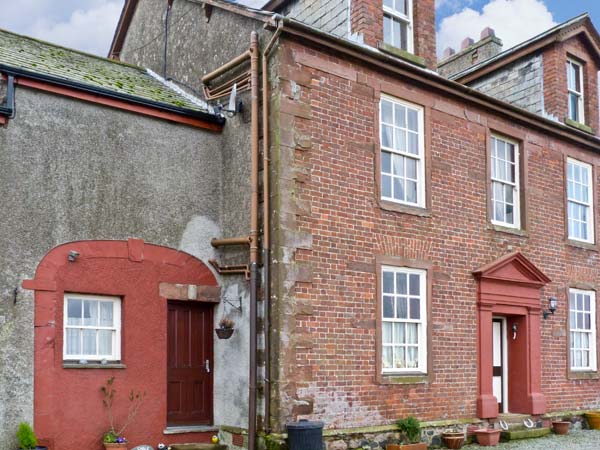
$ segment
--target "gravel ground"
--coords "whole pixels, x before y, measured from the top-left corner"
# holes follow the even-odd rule
[[[600,430],[581,430],[579,431],[572,431],[567,435],[561,436],[553,434],[540,438],[519,440],[503,443],[491,448],[499,450],[580,450],[600,450]],[[466,450],[481,450],[485,448],[475,444],[463,446],[462,448]]]

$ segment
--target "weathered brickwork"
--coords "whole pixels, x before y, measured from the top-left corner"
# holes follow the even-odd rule
[[[597,134],[598,130],[598,82],[597,75],[600,67],[590,54],[590,50],[581,38],[576,37],[553,45],[543,52],[544,66],[544,104],[546,113],[553,115],[563,122],[568,113],[567,79],[566,64],[568,56],[582,62],[584,71],[583,76],[585,124],[592,128]]]
[[[581,248],[565,241],[565,191],[564,168],[566,154],[597,165],[600,159],[590,151],[510,121],[482,109],[324,52],[306,47],[297,42],[285,41],[278,50],[279,80],[274,86],[273,130],[279,125],[272,156],[277,187],[274,191],[274,233],[273,304],[274,353],[278,358],[273,368],[275,429],[281,430],[285,422],[302,417],[323,420],[329,429],[392,423],[397,418],[411,414],[425,420],[476,418],[477,376],[477,283],[471,271],[512,251],[519,250],[553,280],[542,291],[542,300],[555,295],[560,303],[555,315],[542,323],[542,388],[548,411],[600,407],[600,380],[572,380],[567,378],[567,287],[578,283],[598,289],[598,248]],[[428,377],[403,383],[376,381],[376,257],[380,255],[432,262],[433,270],[429,317],[430,364]],[[417,215],[388,210],[381,206],[377,196],[378,106],[382,92],[425,107],[427,181],[430,199],[427,211]],[[524,172],[524,232],[502,232],[490,225],[487,212],[486,146],[491,130],[508,135],[521,142]]]
[[[490,74],[479,78],[468,85],[486,94],[515,105],[537,114],[542,114],[544,110],[544,99],[543,68],[542,55],[539,54],[521,59],[501,70],[495,71]]]

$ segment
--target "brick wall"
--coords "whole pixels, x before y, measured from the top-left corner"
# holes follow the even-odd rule
[[[434,0],[413,0],[414,54],[423,58],[428,68],[435,68],[437,60],[436,54],[435,13]],[[383,9],[381,0],[352,0],[351,13],[350,17],[351,21],[351,31],[362,35],[365,43],[370,46],[377,47],[379,43],[383,41]]]
[[[523,58],[511,64],[500,70],[495,71],[470,83],[469,86],[491,96],[515,105],[537,114],[542,114],[544,105],[543,92],[544,85],[542,57],[540,53]]]
[[[563,42],[559,42],[548,48],[543,52],[544,68],[544,104],[546,113],[554,116],[563,122],[568,113],[568,106],[566,65],[567,57],[573,57],[583,63],[584,73],[585,124],[592,127],[597,135],[598,129],[598,72],[600,68],[596,59],[591,55],[589,50],[580,37],[574,37]]]
[[[600,407],[599,380],[567,380],[566,287],[573,282],[599,288],[598,249],[580,248],[565,242],[564,167],[566,154],[597,164],[600,159],[586,150],[522,127],[486,111],[335,56],[287,40],[278,51],[279,78],[274,94],[273,123],[279,126],[271,156],[278,188],[273,194],[274,215],[273,296],[274,363],[272,377],[274,389],[273,410],[275,429],[282,430],[284,422],[302,417],[323,420],[330,429],[390,423],[408,413],[425,420],[475,417],[477,389],[477,283],[471,271],[517,249],[553,280],[541,293],[541,300],[554,294],[560,302],[555,315],[542,323],[542,390],[548,401],[548,411]],[[430,308],[431,362],[429,379],[400,384],[380,384],[376,379],[376,258],[377,254],[413,260],[427,260],[433,264],[433,288]],[[424,217],[387,210],[378,205],[375,160],[379,151],[377,119],[380,93],[385,93],[425,106],[427,164],[429,168],[430,206]],[[526,183],[525,188],[526,229],[522,234],[496,230],[487,219],[486,145],[490,130],[500,130],[521,140]]]

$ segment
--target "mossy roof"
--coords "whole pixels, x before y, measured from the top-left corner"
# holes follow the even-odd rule
[[[8,71],[13,70],[36,74],[73,84],[126,97],[132,97],[146,102],[157,103],[170,108],[195,111],[207,111],[200,105],[195,103],[153,77],[143,68],[100,57],[17,34],[0,29],[0,70]]]

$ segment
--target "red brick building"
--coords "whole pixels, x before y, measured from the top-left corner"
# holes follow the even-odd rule
[[[597,86],[600,38],[585,14],[521,45],[484,60],[447,78],[436,73],[434,0],[324,2],[272,1],[265,8],[287,16],[261,14],[217,0],[198,2],[174,1],[172,15],[179,18],[169,35],[170,75],[191,83],[243,51],[251,30],[258,31],[261,53],[267,64],[265,139],[269,137],[264,161],[270,192],[263,187],[270,238],[261,265],[267,285],[257,332],[270,339],[258,348],[258,428],[278,439],[289,421],[305,418],[325,421],[327,438],[341,448],[360,446],[359,434],[380,444],[390,437],[396,419],[414,414],[430,428],[495,422],[501,414],[525,414],[535,421],[600,407],[598,359],[598,209],[599,157]],[[112,56],[157,70],[162,52],[161,42],[142,46],[144,39],[162,27],[164,2],[156,0],[127,1],[111,51]],[[530,68],[528,92],[502,90],[494,76],[505,70],[507,80],[523,63]],[[239,445],[229,435],[249,432],[250,446],[254,443],[253,404],[249,400],[249,423],[216,423],[226,444]],[[245,127],[240,117],[230,119],[224,130]],[[231,376],[233,371],[214,373],[215,379]]]

